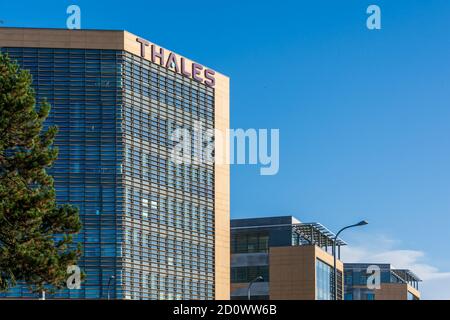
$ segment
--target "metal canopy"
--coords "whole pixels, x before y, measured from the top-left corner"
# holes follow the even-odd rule
[[[423,281],[414,273],[410,270],[404,269],[392,269],[394,270],[390,270],[394,273],[400,278],[406,282],[414,281],[419,282]]]
[[[314,244],[320,247],[332,247],[334,242],[335,234],[321,224],[316,222],[311,223],[301,223],[292,225],[293,231],[300,236],[303,244],[305,243]],[[336,241],[336,246],[340,247],[348,244],[346,242],[339,238]]]

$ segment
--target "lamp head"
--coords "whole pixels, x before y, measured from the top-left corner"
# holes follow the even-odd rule
[[[363,220],[361,221],[355,225],[359,226],[363,226],[368,224],[369,223],[365,220]]]

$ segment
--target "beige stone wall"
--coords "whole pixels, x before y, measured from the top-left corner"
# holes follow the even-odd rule
[[[375,294],[375,300],[407,300],[408,291],[418,298],[420,299],[420,292],[408,284],[404,283],[382,283],[380,289],[374,290]]]
[[[270,268],[270,300],[315,300],[316,296],[316,269],[315,262],[317,258],[333,267],[333,256],[316,246],[308,245],[310,246],[274,247],[270,248],[269,258]],[[343,268],[343,263],[337,260],[337,269],[342,272]]]
[[[408,291],[412,294],[417,298],[420,299],[421,297],[421,295],[419,291],[413,287],[408,284],[407,287],[407,291]]]
[[[215,167],[215,225],[216,235],[215,250],[216,254],[215,258],[216,290],[216,300],[228,300],[230,297],[230,178],[229,165],[223,162],[220,163],[216,162]],[[215,101],[215,126],[217,130],[224,131],[229,128],[229,79],[219,74],[216,74]],[[216,139],[216,148],[222,148],[220,140]]]
[[[374,290],[375,294],[375,300],[407,300],[407,284],[389,283],[382,283],[380,289],[378,289]]]
[[[296,247],[274,247],[270,248],[269,259],[270,266],[269,270],[270,274],[270,278],[269,291],[271,300],[315,300],[315,251],[314,246],[298,246]]]
[[[25,47],[48,48],[87,49],[99,49],[124,50],[124,31],[108,31],[86,30],[47,29],[21,28],[0,28],[0,46],[5,47]]]

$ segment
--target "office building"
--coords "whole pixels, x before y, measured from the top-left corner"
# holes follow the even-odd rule
[[[177,128],[190,131],[200,123],[204,130],[214,129],[225,130],[229,125],[229,79],[221,74],[126,31],[0,28],[0,51],[6,53],[22,67],[30,71],[38,100],[46,98],[52,106],[46,125],[57,125],[59,129],[55,144],[59,149],[59,157],[49,172],[54,176],[58,202],[77,205],[84,227],[74,240],[83,244],[83,256],[79,264],[86,277],[79,290],[64,290],[46,297],[104,299],[109,293],[113,299],[229,299],[229,167],[224,164],[203,162],[178,164],[171,160],[171,153],[177,142],[170,138]],[[17,286],[2,296],[7,298],[34,297],[25,286]],[[197,152],[198,139],[192,142],[192,150],[184,150],[188,155]]]
[[[418,283],[422,280],[410,270],[392,268],[391,264],[367,263],[344,263],[344,274],[345,300],[420,300],[420,293]]]
[[[231,220],[231,299],[247,299],[249,284],[258,277],[262,277],[262,281],[255,281],[251,286],[251,299],[266,299],[277,300],[281,299],[302,300],[333,300],[335,294],[333,277],[334,273],[332,249],[335,235],[319,223],[303,223],[291,216],[243,219],[237,219]],[[343,300],[343,285],[342,281],[343,263],[337,258],[337,300]],[[336,242],[337,255],[340,255],[340,247],[346,243],[338,238]]]

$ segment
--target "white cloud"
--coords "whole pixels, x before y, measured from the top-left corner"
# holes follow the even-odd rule
[[[420,288],[422,295],[422,299],[446,299],[450,300],[450,272],[445,272],[441,271],[436,267],[428,263],[426,255],[424,252],[416,250],[397,249],[399,242],[382,235],[366,236],[363,238],[354,239],[350,242],[356,245],[350,245],[342,248],[342,260],[349,263],[353,262],[376,263],[390,263],[393,267],[401,269],[409,269],[420,277],[424,281],[420,284]]]

